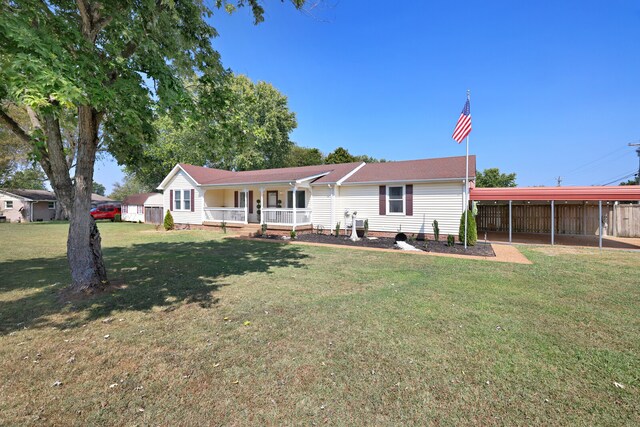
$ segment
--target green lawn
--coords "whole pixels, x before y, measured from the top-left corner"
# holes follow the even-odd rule
[[[69,280],[65,255],[66,224],[0,224],[0,425],[426,425],[477,424],[484,425],[640,425],[640,253],[522,247],[533,265],[514,265],[481,261],[234,240],[210,231],[158,232],[146,225],[100,223],[110,278],[122,288],[87,301],[59,301],[59,292]]]

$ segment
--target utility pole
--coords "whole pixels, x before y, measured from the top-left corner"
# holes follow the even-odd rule
[[[557,182],[557,186],[560,187],[562,182],[562,178],[563,177],[559,176],[556,178]]]
[[[639,161],[638,169],[638,173],[636,176],[636,182],[639,186],[640,184],[640,142],[636,143],[629,143],[628,145],[632,147],[637,147],[636,151],[638,155]]]

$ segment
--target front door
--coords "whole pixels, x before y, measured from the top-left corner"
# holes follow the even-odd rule
[[[267,208],[277,208],[277,202],[278,192],[276,191],[267,191]]]

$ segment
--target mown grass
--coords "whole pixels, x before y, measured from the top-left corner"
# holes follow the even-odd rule
[[[146,225],[100,223],[110,279],[124,287],[87,301],[60,302],[58,296],[69,279],[65,257],[66,224],[1,224],[0,233],[0,424],[40,425],[427,425],[473,424],[490,425],[636,425],[640,423],[640,288],[637,273],[640,262],[639,253],[522,247],[533,265],[517,265],[425,256],[290,245],[228,239],[209,231],[158,232]]]

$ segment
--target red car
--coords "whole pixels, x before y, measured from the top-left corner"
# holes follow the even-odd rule
[[[112,204],[103,204],[91,209],[90,213],[92,217],[96,220],[102,219],[106,219],[114,221],[116,215],[121,215],[121,206]]]

